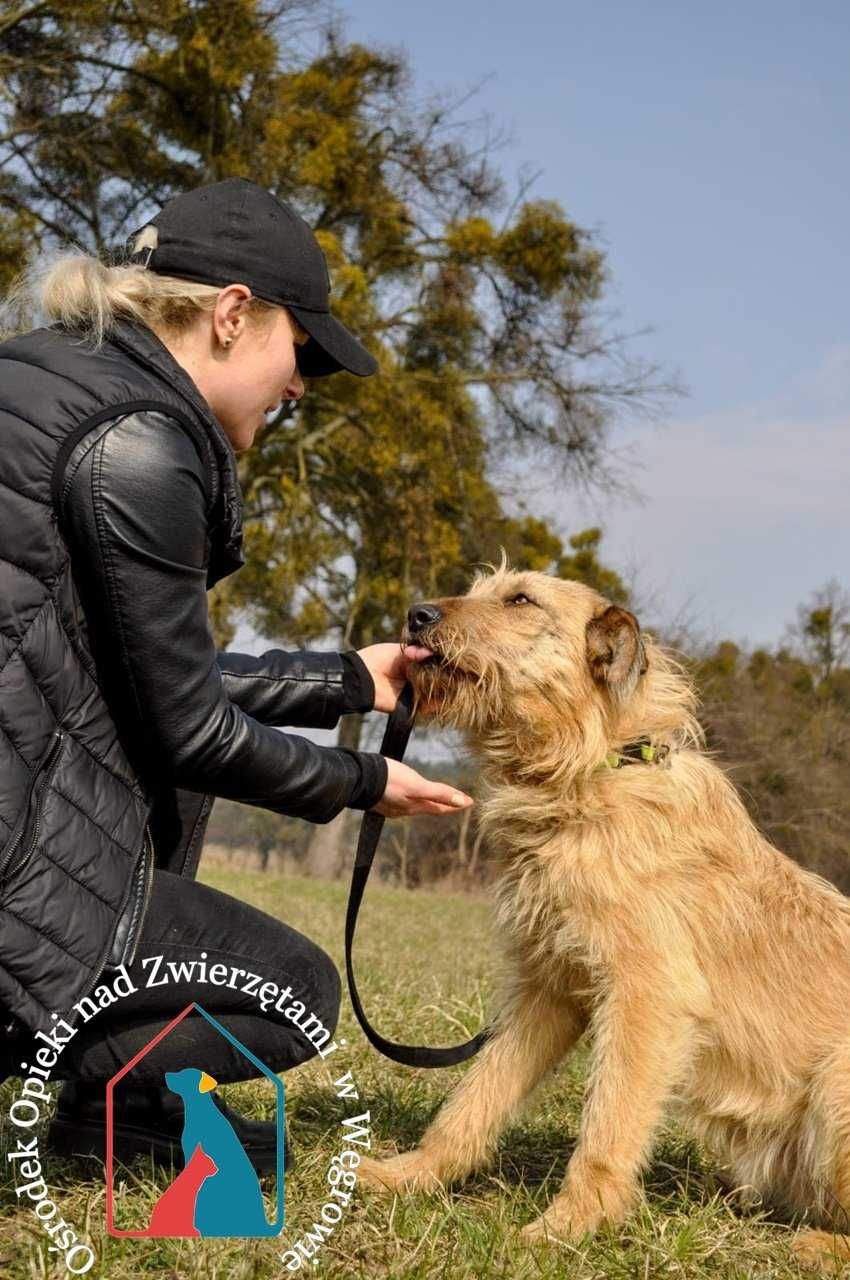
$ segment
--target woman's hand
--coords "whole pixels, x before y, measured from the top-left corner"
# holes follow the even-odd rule
[[[388,775],[387,785],[381,800],[370,810],[390,818],[420,814],[445,814],[467,808],[475,802],[472,798],[449,784],[433,782],[401,762],[387,757]],[[419,646],[390,643],[378,643],[357,651],[371,673],[375,686],[374,709],[388,713],[394,710],[399,694],[407,681],[410,666],[432,654],[429,649]]]
[[[474,803],[472,798],[449,784],[433,782],[401,762],[387,757],[388,779],[386,788],[381,800],[370,810],[391,818],[420,814],[445,814],[467,808]]]
[[[409,645],[402,647],[400,643],[386,642],[367,646],[357,652],[372,676],[375,687],[374,709],[390,714],[394,709],[399,695],[408,678],[409,668],[416,662],[430,655],[431,651],[424,647]]]

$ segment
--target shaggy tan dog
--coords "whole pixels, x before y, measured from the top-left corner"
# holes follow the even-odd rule
[[[499,861],[495,892],[499,936],[505,940],[506,981],[494,1032],[414,1150],[382,1161],[364,1160],[358,1173],[373,1186],[405,1193],[460,1179],[489,1160],[501,1130],[540,1081],[588,1030],[593,1052],[579,1137],[561,1188],[544,1214],[523,1230],[524,1239],[575,1238],[628,1215],[663,1112],[667,1107],[711,1148],[732,1184],[827,1231],[807,1230],[795,1238],[799,1258],[829,1268],[850,1259],[848,1221],[850,1195],[850,901],[823,879],[800,868],[759,834],[727,777],[702,749],[692,690],[681,666],[640,628],[633,615],[581,584],[506,567],[504,551],[500,568],[476,576],[468,593],[421,606],[409,638],[435,653],[414,674],[418,712],[463,731],[482,765],[480,819]],[[616,752],[643,738],[659,749],[654,760],[617,764]]]

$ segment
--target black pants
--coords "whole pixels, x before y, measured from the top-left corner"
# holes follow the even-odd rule
[[[94,1015],[88,1025],[81,1021],[76,1036],[66,1046],[51,1076],[60,1080],[106,1081],[128,1063],[174,1016],[194,1001],[201,1005],[271,1070],[280,1073],[307,1060],[331,1042],[339,1013],[342,985],[337,967],[323,949],[296,930],[253,907],[192,879],[189,867],[181,876],[160,868],[155,870],[151,895],[134,962],[126,969],[137,989]],[[163,1085],[163,1072],[196,1064],[222,1083],[253,1078],[260,1074],[250,1061],[195,1010],[131,1070],[134,1085]],[[264,1012],[257,1000],[257,984],[231,974],[225,985],[171,979],[164,985],[145,987],[153,965],[142,966],[146,957],[161,956],[159,976],[168,971],[166,963],[197,960],[206,952],[207,973],[214,963],[259,975],[262,981],[292,988],[287,1000],[272,1000]],[[299,999],[330,1034],[324,1044],[314,1021],[302,1029],[284,1015],[287,1004]],[[244,984],[255,989],[253,994],[240,989]]]

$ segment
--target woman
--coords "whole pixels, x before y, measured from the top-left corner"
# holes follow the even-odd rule
[[[205,591],[244,563],[236,453],[249,449],[268,412],[304,393],[304,380],[345,369],[364,377],[377,369],[373,358],[329,311],[326,261],[310,229],[289,207],[252,182],[235,178],[172,199],[133,239],[129,262],[110,267],[84,255],[65,256],[40,278],[34,297],[52,324],[0,343],[0,643],[0,1012],[6,1032],[4,1075],[16,1073],[34,1032],[55,1033],[57,1015],[76,1028],[50,1073],[65,1083],[49,1138],[55,1148],[103,1151],[103,1085],[175,1014],[196,998],[266,1065],[280,1072],[314,1055],[317,1045],[273,1007],[264,1014],[237,981],[202,988],[184,981],[147,988],[143,958],[161,954],[164,965],[204,955],[290,989],[332,1035],[338,1017],[341,983],[326,952],[288,926],[194,880],[206,820],[215,794],[323,824],[346,807],[385,814],[448,813],[472,800],[380,754],[325,747],[270,727],[282,724],[333,728],[342,714],[370,709],[391,712],[411,663],[428,652],[387,642],[349,653],[270,651],[258,658],[214,650]],[[115,1149],[120,1158],[141,1149],[179,1162],[180,1103],[162,1084],[162,1071],[184,1067],[186,1048],[163,1041],[151,1066],[141,1060],[116,1114]],[[220,1082],[248,1078],[256,1071],[202,1019],[194,1016],[190,1048],[204,1069]],[[72,1007],[124,964],[137,989],[85,1027]],[[274,1127],[227,1112],[257,1168],[274,1167]]]

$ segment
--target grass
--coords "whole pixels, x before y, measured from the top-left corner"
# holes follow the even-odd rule
[[[704,1152],[674,1127],[664,1130],[644,1182],[644,1199],[629,1223],[576,1246],[523,1247],[516,1230],[541,1212],[558,1188],[572,1148],[581,1108],[584,1056],[581,1050],[538,1089],[522,1118],[504,1133],[494,1165],[451,1191],[400,1198],[383,1197],[359,1185],[340,1224],[323,1244],[315,1267],[306,1262],[296,1274],[410,1280],[576,1277],[582,1280],[639,1280],[650,1277],[786,1280],[803,1275],[789,1254],[790,1228],[756,1215],[743,1217],[727,1204]],[[356,1022],[346,992],[336,1038],[349,1042],[339,1052],[286,1073],[287,1119],[298,1163],[286,1179],[286,1227],[274,1240],[115,1240],[105,1234],[103,1169],[97,1161],[62,1162],[47,1155],[46,1181],[64,1217],[85,1231],[99,1258],[91,1273],[115,1280],[270,1280],[289,1275],[280,1256],[311,1225],[328,1197],[326,1174],[331,1157],[341,1149],[340,1116],[370,1110],[374,1154],[412,1148],[465,1066],[435,1071],[406,1069],[385,1059],[370,1047]],[[492,1006],[495,951],[486,899],[371,886],[363,907],[355,959],[359,990],[371,1019],[383,1034],[404,1042],[443,1044],[466,1038],[477,1030]],[[207,863],[200,878],[285,920],[323,945],[344,973],[343,929],[348,886],[289,876],[282,878]],[[21,1209],[6,1175],[0,1203],[0,1277],[4,1280],[33,1280],[68,1275],[28,1205]],[[151,1206],[170,1179],[141,1160],[121,1172],[117,1193]],[[229,1103],[261,1116],[269,1093],[250,1082],[223,1088]],[[350,1068],[362,1102],[340,1104],[332,1080]],[[1,1141],[11,1141],[7,1112],[18,1081],[0,1086]]]

